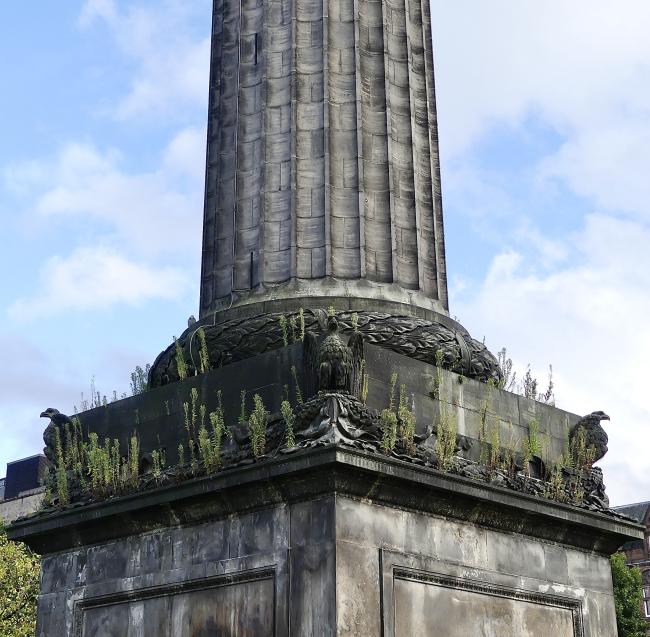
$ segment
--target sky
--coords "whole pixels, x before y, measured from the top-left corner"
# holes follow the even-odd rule
[[[613,505],[650,499],[650,112],[650,5],[644,0],[489,0],[431,0],[451,313],[495,352],[506,346],[521,376],[529,364],[542,385],[552,364],[557,406],[580,415],[601,409],[609,414],[610,451],[601,463]],[[207,0],[69,0],[40,3],[37,13],[29,3],[0,3],[0,219],[3,237],[0,270],[0,475],[6,462],[40,452],[44,422],[37,415],[48,406],[69,413],[89,395],[92,382],[102,394],[129,392],[130,371],[153,360],[198,308],[211,2]]]

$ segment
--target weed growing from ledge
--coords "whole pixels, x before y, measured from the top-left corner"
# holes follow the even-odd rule
[[[287,317],[282,313],[279,317],[279,322],[283,343],[285,347],[289,344],[288,336],[287,321]]]
[[[416,421],[415,412],[407,405],[406,388],[403,383],[400,387],[400,391],[398,411],[398,416],[400,428],[399,435],[406,449],[409,453],[413,453],[415,449],[414,441],[415,435]]]
[[[227,430],[225,423],[224,414],[220,405],[217,410],[210,412],[209,417],[212,429],[212,443],[215,460],[215,468],[219,468],[221,464],[221,452],[223,437]]]
[[[285,426],[285,439],[287,448],[292,448],[296,445],[295,438],[294,428],[295,420],[295,416],[292,408],[288,400],[284,400],[281,404],[281,413]]]
[[[291,339],[292,343],[298,342],[297,341],[297,335],[298,327],[297,323],[296,318],[297,317],[293,316],[289,319],[289,325],[291,329]]]
[[[391,409],[384,409],[380,415],[380,422],[382,430],[382,448],[385,453],[389,453],[394,450],[397,442],[397,431],[398,419],[396,414]]]
[[[360,369],[361,383],[360,394],[360,398],[364,405],[368,403],[367,402],[369,391],[369,376],[366,369],[366,364],[365,359],[362,359]]]
[[[185,453],[184,446],[181,442],[178,446],[178,462],[181,467],[185,465]]]
[[[178,375],[180,380],[184,380],[188,377],[188,372],[187,365],[185,360],[183,351],[178,340],[174,336],[175,354],[175,359],[177,370]]]
[[[561,461],[554,464],[547,478],[544,490],[544,497],[562,502],[566,500],[565,490],[565,486],[563,478],[563,467]]]
[[[301,307],[299,310],[299,318],[300,334],[300,338],[301,342],[304,342],[305,338],[305,322],[304,309]]]
[[[456,418],[449,414],[446,406],[441,406],[441,412],[436,434],[436,439],[434,449],[438,462],[438,467],[445,472],[451,469],[456,448],[457,430]]]
[[[253,453],[256,458],[264,455],[266,446],[266,437],[269,412],[265,409],[262,398],[259,394],[254,394],[253,401],[254,406],[249,419],[249,432]]]
[[[398,415],[395,409],[395,392],[398,375],[394,371],[391,375],[389,390],[389,404],[388,408],[383,410],[380,415],[380,422],[382,430],[382,448],[386,454],[394,450],[397,442],[398,432]]]
[[[202,426],[199,430],[198,440],[199,454],[207,473],[209,474],[214,472],[218,465],[215,457],[213,453],[212,442],[206,427]]]
[[[163,451],[155,450],[152,453],[152,474],[156,483],[159,483],[165,463],[165,455]]]
[[[57,427],[55,430],[55,455],[56,467],[55,471],[56,485],[56,489],[59,497],[59,501],[62,506],[68,504],[70,500],[69,497],[67,475],[66,467],[61,440],[60,432]]]
[[[148,378],[151,367],[151,365],[147,364],[144,369],[140,365],[136,366],[134,372],[131,373],[131,392],[133,396],[141,394],[149,390]]]
[[[357,312],[353,312],[351,316],[351,321],[352,327],[355,333],[359,331],[358,328],[358,321],[359,317]]]
[[[293,378],[295,386],[296,398],[298,404],[303,404],[304,402],[298,378],[297,371],[295,365],[291,367],[291,371]]]
[[[540,439],[539,426],[539,422],[534,418],[529,425],[529,431],[527,441],[527,445],[529,448],[530,455],[540,457],[542,452],[542,445]]]
[[[190,392],[190,403],[186,402],[183,403],[184,421],[184,425],[188,435],[188,444],[191,470],[195,475],[198,470],[198,462],[196,452],[197,440],[197,407],[199,395],[197,388],[192,388]]]
[[[512,422],[508,421],[509,434],[508,441],[502,454],[500,459],[499,466],[500,469],[509,475],[514,478],[516,471],[516,446],[515,442]]]
[[[435,400],[440,400],[443,381],[443,373],[444,351],[440,349],[435,352],[435,373],[432,390],[429,393],[430,397]]]
[[[500,449],[501,445],[500,436],[500,430],[499,423],[495,422],[492,426],[489,437],[489,447],[490,451],[488,468],[492,471],[498,468],[500,463]]]
[[[215,410],[209,413],[208,417],[211,428],[211,435],[203,421],[199,433],[199,453],[207,474],[215,473],[221,467],[221,452],[223,437],[227,431],[222,404],[222,398],[221,391],[218,391],[218,405]],[[205,406],[201,405],[203,413],[205,411]]]
[[[211,368],[210,361],[205,332],[204,328],[200,327],[196,333],[198,337],[199,343],[199,365],[200,373],[204,373],[209,372]]]

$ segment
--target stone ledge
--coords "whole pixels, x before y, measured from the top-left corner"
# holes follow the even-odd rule
[[[501,488],[466,478],[340,446],[330,446],[304,451],[260,463],[224,471],[215,475],[120,497],[51,514],[39,515],[17,521],[7,529],[10,539],[25,542],[38,553],[47,554],[79,546],[103,542],[165,527],[196,523],[250,510],[266,508],[280,503],[314,499],[326,494],[336,494],[469,522],[494,529],[529,536],[607,555],[618,549],[625,541],[643,538],[643,528],[635,523]]]

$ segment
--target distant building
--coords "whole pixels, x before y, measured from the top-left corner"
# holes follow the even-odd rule
[[[42,485],[48,463],[46,457],[40,454],[6,464],[7,466],[7,473],[5,478],[0,479],[0,520],[6,525],[18,518],[34,512],[40,507],[44,496],[45,489]]]
[[[650,635],[650,501],[638,503],[617,507],[615,507],[615,511],[635,520],[645,526],[645,536],[643,540],[637,540],[626,543],[621,550],[625,553],[628,565],[638,567],[641,571],[642,575],[644,595],[643,610],[644,615],[648,623],[648,630],[647,634]]]

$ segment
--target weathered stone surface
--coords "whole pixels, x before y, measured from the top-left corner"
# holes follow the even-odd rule
[[[301,338],[303,333],[308,337],[319,337],[327,333],[327,314],[324,309],[302,310],[294,306],[287,311],[244,316],[218,322],[206,321],[194,324],[156,358],[150,373],[150,386],[155,387],[178,381],[177,344],[180,348],[190,376],[198,370],[201,357],[199,328],[204,335],[211,368],[218,368],[280,348]],[[473,379],[497,384],[501,376],[496,359],[482,343],[472,338],[462,326],[441,315],[432,315],[430,320],[407,314],[395,315],[380,311],[371,312],[363,309],[353,311],[339,312],[336,317],[347,340],[359,332],[365,342],[421,361],[439,365]]]
[[[208,480],[196,481],[194,495],[166,489],[176,505],[142,493],[134,502],[105,502],[90,515],[82,510],[52,517],[44,534],[38,528],[45,520],[17,524],[9,530],[45,552],[37,635],[193,635],[197,634],[252,635],[343,635],[368,637],[437,634],[452,637],[470,634],[545,637],[550,626],[558,636],[611,637],[615,621],[607,558],[592,549],[608,551],[624,539],[642,535],[637,526],[553,505],[537,510],[537,520],[522,533],[498,526],[498,517],[475,515],[480,506],[507,508],[530,504],[498,501],[497,493],[485,485],[483,506],[476,493],[464,510],[462,484],[446,485],[456,497],[457,507],[442,514],[435,505],[441,494],[417,479],[416,472],[385,463],[386,471],[377,473],[378,465],[343,455],[325,471],[336,480],[327,482],[312,451],[310,469],[295,458],[256,476],[240,469],[232,485],[219,487]],[[251,505],[245,482],[255,488],[263,474],[282,496],[280,503]],[[184,507],[199,499],[205,520],[179,525]],[[220,514],[207,504],[220,492],[230,501],[230,510]],[[143,531],[155,508],[169,511],[168,521],[159,516],[157,528]],[[582,544],[585,534],[561,531],[562,525],[589,529],[591,547]],[[96,524],[94,536],[69,533]],[[418,493],[419,509],[411,506],[405,494]],[[315,470],[314,481],[306,479]]]
[[[254,1],[215,0],[213,13],[201,291],[201,317],[257,294],[289,293],[296,283],[311,282],[320,297],[326,297],[329,281],[371,281],[379,288],[418,292],[416,303],[448,312],[433,65],[428,11],[417,2],[365,2],[355,5],[337,0],[317,4],[308,0],[274,0],[261,7]]]

